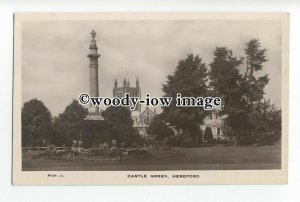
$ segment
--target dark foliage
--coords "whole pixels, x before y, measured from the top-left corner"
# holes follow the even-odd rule
[[[163,120],[161,115],[156,115],[153,120],[149,126],[147,130],[147,133],[153,136],[158,140],[163,140],[167,137],[171,137],[174,136],[174,132],[169,128]]]
[[[184,97],[204,97],[207,93],[207,70],[206,65],[202,63],[202,59],[197,55],[190,54],[184,59],[179,61],[175,71],[172,75],[167,75],[167,81],[165,85],[163,85],[163,91],[167,97],[171,97],[175,100],[178,92]],[[163,112],[162,115],[165,122],[169,123],[179,129],[182,129],[184,134],[184,139],[186,139],[187,144],[190,142],[194,143],[200,132],[199,129],[199,124],[202,123],[206,113],[202,108],[188,107],[175,107],[176,102],[172,102],[171,106],[167,108],[163,108]]]
[[[117,140],[118,145],[119,145],[123,142],[125,142],[126,147],[128,147],[132,144],[140,141],[140,138],[138,133],[133,127],[133,121],[131,117],[131,112],[128,108],[124,107],[108,107],[102,114],[104,118],[107,125],[106,127],[107,127],[106,133],[108,134],[107,139],[110,143],[113,139]]]
[[[88,113],[88,110],[81,105],[79,103],[77,100],[73,100],[72,103],[67,106],[64,112],[53,119],[53,124],[54,132],[52,136],[51,137],[51,142],[57,146],[68,145],[66,146],[71,146],[73,140],[82,141],[82,124],[84,120]]]
[[[22,110],[21,119],[22,117],[22,146],[34,146],[32,147],[41,146],[45,146],[49,141],[49,137],[52,131],[51,118],[51,114],[49,110],[47,108],[42,101],[35,99],[33,99],[29,101],[24,103]]]
[[[213,136],[212,131],[210,127],[206,127],[204,133],[204,140],[208,142],[208,143],[212,142],[213,138]]]

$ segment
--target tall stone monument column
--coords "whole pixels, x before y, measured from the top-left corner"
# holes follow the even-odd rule
[[[90,49],[90,53],[86,56],[90,59],[89,70],[90,70],[89,87],[89,96],[92,97],[99,97],[98,80],[98,59],[100,56],[101,55],[97,53],[98,48],[96,44],[95,35],[96,37],[96,33],[93,29],[91,33],[90,33],[92,37],[91,43],[89,49]],[[99,107],[97,106],[90,105],[88,111],[89,109],[89,114],[87,118],[87,119],[98,120],[103,120],[103,119],[99,112]]]
[[[88,148],[94,145],[93,139],[97,136],[102,135],[105,130],[106,124],[105,120],[104,119],[101,115],[99,111],[99,107],[90,105],[88,109],[89,113],[88,115],[82,123],[81,130],[82,137],[83,143],[84,148]],[[97,52],[98,47],[97,47],[95,38],[96,34],[94,30],[90,33],[92,37],[91,43],[89,48],[91,52],[86,56],[88,57],[90,61],[89,68],[90,73],[89,80],[89,96],[92,97],[99,97],[98,80],[98,58],[101,56]]]

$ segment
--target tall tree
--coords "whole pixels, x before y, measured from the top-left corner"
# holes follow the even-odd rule
[[[42,101],[35,99],[33,99],[29,101],[24,103],[22,110],[22,142],[22,146],[33,146],[34,148],[37,146],[42,146],[49,141],[49,137],[52,131],[51,118],[51,114],[49,110],[47,108]]]
[[[139,142],[140,138],[137,132],[133,127],[133,121],[131,117],[131,112],[128,108],[124,107],[115,107],[111,106],[106,109],[106,110],[102,112],[102,114],[107,124],[109,131],[109,139],[106,141],[110,141],[114,139],[118,141],[116,142],[119,144],[123,142],[128,146],[135,142]]]
[[[209,73],[210,81],[210,86],[215,95],[222,98],[222,110],[220,114],[226,114],[227,116],[225,123],[229,125],[233,130],[235,136],[238,136],[238,132],[239,128],[248,125],[246,117],[245,105],[244,104],[242,98],[244,92],[241,90],[242,76],[239,69],[240,65],[243,64],[243,58],[234,56],[232,50],[225,47],[217,47],[214,52],[214,57],[213,61],[210,65],[211,68]]]
[[[190,54],[184,59],[179,61],[175,71],[172,75],[167,75],[167,81],[165,85],[163,85],[163,91],[167,97],[171,97],[175,100],[178,92],[184,97],[204,97],[207,93],[207,70],[206,65],[202,63],[202,59],[197,55]],[[172,125],[178,127],[176,128],[182,129],[184,134],[191,137],[196,138],[200,132],[199,129],[199,124],[201,124],[206,114],[202,108],[188,107],[176,107],[176,102],[171,102],[171,106],[167,108],[163,108],[163,114],[164,120],[168,122]]]
[[[212,63],[210,63],[210,70],[209,74],[210,82],[210,86],[214,95],[222,98],[223,112],[228,113],[231,107],[237,105],[237,100],[239,100],[239,95],[238,91],[240,82],[242,78],[239,72],[239,67],[243,62],[243,58],[239,58],[234,56],[232,50],[225,47],[217,47],[214,52],[214,58]]]
[[[264,91],[265,86],[269,83],[269,79],[267,74],[263,76],[258,77],[254,74],[259,71],[263,69],[263,63],[267,61],[265,53],[266,53],[266,49],[261,49],[261,45],[258,39],[253,39],[246,43],[245,51],[246,57],[246,70],[243,79],[241,83],[241,89],[244,96],[243,97],[244,102],[248,105],[250,109],[252,108],[253,104],[257,103],[263,99]]]
[[[52,139],[52,143],[56,145],[71,145],[73,139],[74,140],[82,140],[81,133],[82,122],[87,115],[88,114],[88,110],[81,105],[79,104],[77,100],[73,100],[72,103],[67,106],[63,113],[58,115],[53,121],[54,133],[51,139]]]
[[[258,39],[251,39],[246,45],[244,50],[246,58],[245,56],[246,69],[244,74],[241,73],[238,68],[244,62],[243,58],[234,57],[231,50],[223,47],[217,48],[214,53],[214,61],[210,64],[211,68],[210,75],[211,82],[210,84],[215,92],[221,96],[223,100],[223,113],[227,114],[226,122],[233,130],[234,135],[236,138],[236,144],[238,144],[239,136],[247,134],[252,134],[244,131],[253,131],[255,126],[252,114],[256,105],[263,99],[264,91],[264,87],[269,83],[268,75],[257,77],[255,73],[263,69],[263,63],[267,61],[265,54],[266,50],[261,48],[261,45]]]
[[[263,69],[263,63],[267,62],[266,55],[266,49],[262,49],[260,43],[258,39],[251,39],[246,45],[245,49],[244,49],[246,57],[246,71],[240,86],[240,94],[242,94],[242,100],[246,114],[246,120],[248,124],[251,135],[255,131],[256,123],[255,119],[253,119],[253,113],[255,113],[255,109],[262,101],[263,97],[265,93],[264,90],[265,86],[269,83],[269,79],[267,74],[259,77],[254,74]]]
[[[244,76],[244,80],[245,79],[249,81],[254,78],[254,72],[261,70],[262,70],[263,64],[263,63],[267,61],[266,56],[266,49],[261,49],[261,45],[258,39],[253,39],[246,43],[246,46],[244,50],[246,55],[246,71]]]

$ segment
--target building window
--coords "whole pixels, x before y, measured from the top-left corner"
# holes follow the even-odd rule
[[[217,134],[219,137],[220,133],[220,128],[217,128]]]
[[[149,125],[150,123],[150,117],[148,116],[146,116],[144,120],[144,124]]]

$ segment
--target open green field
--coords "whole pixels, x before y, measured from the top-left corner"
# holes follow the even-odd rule
[[[190,148],[181,148],[177,147],[170,150],[162,150],[148,149],[152,156],[150,159],[134,159],[121,161],[105,162],[96,161],[72,160],[68,161],[58,160],[47,160],[43,159],[27,160],[23,159],[22,166],[24,171],[106,171],[137,170],[141,171],[152,170],[156,171],[159,170],[244,170],[277,169],[281,169],[281,146],[279,142],[277,144],[269,146],[257,146],[253,145],[249,146],[229,146],[217,145],[208,147]]]

